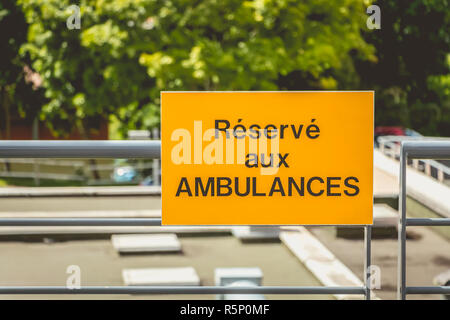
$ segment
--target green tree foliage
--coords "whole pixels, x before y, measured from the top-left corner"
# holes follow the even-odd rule
[[[28,34],[28,42],[22,46],[22,53],[32,56],[34,69],[42,76],[47,102],[42,108],[41,117],[55,133],[68,133],[75,125],[87,139],[90,133],[89,129],[98,127],[99,120],[119,111],[126,110],[133,105],[142,104],[148,97],[149,80],[145,73],[145,69],[138,64],[132,48],[126,40],[127,32],[112,24],[113,20],[122,25],[121,8],[117,8],[111,12],[107,1],[91,1],[92,6],[81,5],[82,11],[82,30],[69,30],[66,25],[66,20],[74,13],[68,9],[70,1],[20,1],[30,26]],[[125,10],[131,14],[137,10],[137,6],[131,6]],[[123,28],[129,28],[125,22]]]
[[[22,53],[29,53],[33,60],[33,67],[41,74],[48,103],[43,107],[42,116],[59,131],[77,123],[86,128],[89,120],[114,115],[122,123],[122,128],[151,127],[159,123],[159,94],[161,90],[263,90],[319,88],[324,89],[354,88],[358,80],[353,63],[354,56],[362,61],[375,59],[373,47],[365,42],[360,33],[366,18],[365,7],[360,0],[304,0],[256,0],[252,1],[230,0],[81,0],[78,4],[81,9],[81,30],[66,29],[66,19],[73,13],[66,9],[72,4],[69,0],[20,0],[29,24],[28,43],[22,46]]]
[[[375,3],[381,7],[381,30],[374,30],[366,33],[366,40],[376,47],[377,62],[367,61],[356,63],[358,71],[361,77],[363,87],[376,90],[376,123],[382,125],[398,125],[409,126],[426,135],[443,135],[450,136],[450,13],[448,0],[380,0]]]
[[[32,83],[26,82],[26,74],[24,70],[30,63],[28,56],[19,56],[19,49],[26,41],[28,26],[25,21],[21,8],[16,4],[14,0],[3,0],[0,4],[0,105],[0,128],[5,133],[3,138],[10,139],[11,118],[19,115],[23,116],[27,115],[32,118],[39,112],[40,106],[43,102],[42,92],[32,88]]]

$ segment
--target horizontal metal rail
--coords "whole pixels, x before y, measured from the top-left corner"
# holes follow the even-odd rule
[[[450,296],[450,286],[426,286],[418,287],[408,286],[410,287],[406,287],[406,293],[409,294],[449,294]]]
[[[38,159],[34,159],[24,158],[26,159],[18,158],[10,158],[6,159],[0,158],[0,164],[10,163],[14,164],[18,163],[19,164],[37,164],[41,166],[59,166],[64,167],[68,166],[77,167],[83,167],[87,165],[87,161],[77,160],[57,160],[45,158]]]
[[[450,226],[450,219],[444,218],[407,218],[406,221],[406,226]]]
[[[142,226],[162,226],[162,222],[161,218],[0,218],[0,227],[5,226]],[[346,228],[362,227],[367,228],[367,225],[313,225],[316,227],[324,226],[329,227],[336,226]],[[298,226],[296,225],[254,225],[260,227],[275,227],[273,226],[283,227]],[[202,227],[203,225],[193,225],[191,227]],[[233,226],[231,225],[219,225],[222,226]],[[204,225],[206,227],[209,225]]]
[[[409,159],[447,159],[450,155],[450,141],[446,140],[442,141],[406,141],[402,143],[402,152],[406,153]]]
[[[0,226],[161,226],[161,218],[0,218]]]
[[[113,158],[117,159],[138,158],[144,158],[153,159],[160,158],[160,154],[161,142],[152,140],[139,141],[121,140],[97,140],[54,141],[38,140],[0,140],[0,158]]]
[[[12,287],[3,285],[0,289],[0,294],[363,294],[367,293],[365,287],[334,287],[296,286],[288,287],[275,286],[253,287],[232,287],[210,286],[132,286],[128,287],[122,286],[93,286],[81,287],[78,289],[73,289],[61,286],[18,286]]]
[[[443,141],[450,141],[450,138],[422,137],[398,136],[378,136],[379,147],[380,151],[388,156],[395,158],[399,157],[401,151],[401,147],[400,143],[408,141],[417,142],[425,142],[430,141],[434,142],[438,141],[440,143]],[[450,167],[442,163],[432,159],[427,159],[421,158],[419,159],[414,159],[412,165],[416,169],[423,172],[427,175],[436,178],[438,181],[443,182],[450,176]],[[432,167],[436,172],[436,177],[432,173]],[[423,163],[423,168],[420,168],[419,163]]]

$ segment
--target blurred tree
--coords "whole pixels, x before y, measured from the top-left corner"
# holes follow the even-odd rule
[[[88,139],[93,131],[99,127],[100,121],[120,110],[127,110],[127,107],[139,104],[149,99],[147,90],[150,82],[133,51],[126,41],[127,31],[121,31],[119,27],[112,24],[113,20],[125,29],[130,28],[122,19],[119,6],[108,14],[108,1],[89,1],[90,5],[82,5],[82,29],[67,29],[66,20],[73,14],[68,7],[72,4],[68,1],[47,0],[41,1],[20,1],[30,26],[28,34],[28,42],[21,47],[22,54],[29,54],[33,60],[33,66],[41,76],[48,101],[42,108],[41,117],[55,134],[67,134],[76,126],[84,138]],[[130,3],[130,7],[125,10],[131,17],[138,8]],[[136,4],[140,1],[132,1]]]
[[[21,45],[26,42],[26,38],[28,27],[21,9],[17,4],[15,0],[3,0],[0,4],[0,105],[0,138],[11,139],[11,121],[14,116],[27,116],[33,119],[37,114],[43,102],[43,97],[42,93],[37,87],[33,88],[36,83],[32,81],[32,71],[29,67],[30,62],[27,56],[19,56],[19,50]],[[5,136],[1,136],[2,130]]]
[[[144,127],[148,128],[159,124],[159,94],[161,90],[263,90],[325,88],[334,89],[353,87],[358,83],[352,60],[356,55],[359,60],[374,60],[373,47],[363,40],[359,30],[365,25],[365,7],[360,0],[308,0],[304,1],[288,0],[206,0],[202,1],[182,0],[81,0],[78,4],[81,9],[81,29],[68,30],[65,20],[73,13],[66,9],[72,4],[69,0],[19,0],[31,25],[28,34],[28,43],[22,46],[22,53],[29,53],[33,59],[33,67],[41,74],[49,103],[44,106],[42,115],[57,130],[65,130],[75,123],[82,127],[89,127],[88,120],[112,115],[120,121],[124,133],[127,128]]]
[[[367,42],[373,44],[376,48],[377,61],[359,61],[355,63],[364,88],[376,90],[376,124],[381,125],[395,125],[410,126],[426,135],[450,135],[450,13],[448,0],[380,0],[375,2],[381,9],[381,30],[372,30],[365,33]]]

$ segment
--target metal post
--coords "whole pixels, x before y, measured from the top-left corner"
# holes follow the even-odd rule
[[[425,163],[424,171],[426,175],[430,176],[431,174],[431,167],[429,162],[427,160]]]
[[[155,158],[154,160],[153,158],[152,169],[152,173],[153,185],[159,186],[160,184],[161,186],[160,171],[160,160]],[[153,128],[152,132],[152,136],[153,140],[155,140],[159,139],[159,128]]]
[[[407,160],[408,154],[403,147],[400,154],[400,168],[399,191],[399,212],[398,235],[398,272],[397,279],[398,283],[397,288],[397,298],[403,300],[406,298],[406,289],[405,291],[406,283],[406,174]]]
[[[371,240],[372,226],[368,225],[364,227],[364,244],[365,252],[364,267],[364,271],[365,295],[365,299],[370,301],[371,297],[371,282],[370,284],[371,278]]]
[[[437,171],[437,178],[439,182],[444,183],[444,179],[445,179],[444,173],[442,169],[438,168]]]
[[[32,139],[34,140],[38,140],[39,138],[39,120],[37,115],[36,115],[33,121],[32,128]],[[39,172],[40,169],[39,164],[35,158],[34,161],[33,165],[34,177],[34,181],[36,186],[38,186],[40,185]]]

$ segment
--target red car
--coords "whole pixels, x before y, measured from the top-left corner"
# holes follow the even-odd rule
[[[419,133],[411,129],[398,126],[376,126],[375,129],[374,134],[374,138],[376,146],[378,146],[378,137],[383,136],[407,136],[418,137],[423,136]]]
[[[405,129],[401,127],[397,126],[379,126],[375,128],[375,132],[374,133],[375,137],[382,136],[390,135],[397,136],[403,136],[407,135]]]

